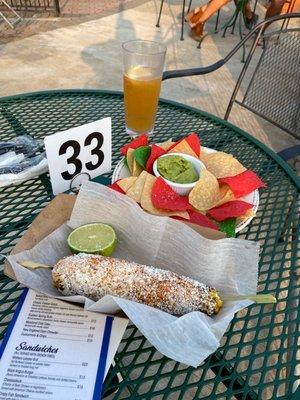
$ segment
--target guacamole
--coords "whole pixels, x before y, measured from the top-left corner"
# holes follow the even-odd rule
[[[196,172],[194,167],[191,162],[187,161],[186,159],[181,156],[173,155],[169,156],[161,157],[157,160],[157,168],[160,175],[166,179],[172,182],[183,184],[192,183],[198,180],[200,178]]]

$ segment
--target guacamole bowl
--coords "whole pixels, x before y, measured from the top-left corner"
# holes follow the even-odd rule
[[[195,185],[199,178],[201,173],[201,170],[206,168],[204,164],[200,160],[195,157],[182,153],[168,153],[163,155],[156,160],[153,165],[153,172],[156,177],[162,177],[166,182],[174,191],[180,195],[184,196],[188,195]],[[191,164],[196,174],[198,179],[197,179],[190,183],[180,183],[172,181],[163,176],[159,171],[158,166],[158,161],[166,157],[170,157],[171,156],[179,156],[185,160],[190,164]]]

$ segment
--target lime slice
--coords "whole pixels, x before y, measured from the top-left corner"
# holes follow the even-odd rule
[[[94,223],[92,224],[88,224],[77,228],[73,231],[70,234],[67,241],[70,248],[73,253],[78,253],[80,252],[92,254],[99,254],[105,256],[109,256],[114,250],[116,246],[117,241],[115,232],[111,226],[105,224],[99,223]]]

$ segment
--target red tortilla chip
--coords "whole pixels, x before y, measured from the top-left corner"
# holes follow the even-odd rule
[[[218,221],[222,221],[228,219],[228,218],[239,217],[243,216],[247,211],[253,207],[253,205],[243,201],[239,200],[235,200],[224,204],[218,207],[213,208],[208,211],[208,215]]]
[[[219,227],[210,219],[205,215],[199,212],[192,210],[190,210],[188,211],[190,219],[189,223],[190,222],[204,227],[207,227],[215,230],[219,230]]]
[[[197,134],[196,133],[192,133],[185,138],[188,143],[193,150],[196,154],[199,158],[200,156],[200,140]]]
[[[120,179],[111,184],[107,186],[109,187],[109,188],[114,190],[122,194],[126,194],[118,184],[118,181],[120,181]]]
[[[218,179],[219,183],[224,183],[228,185],[236,198],[238,198],[248,194],[259,188],[265,187],[267,186],[253,171],[247,170],[234,176],[222,178]]]
[[[205,215],[199,212],[197,212],[193,210],[188,210],[189,218],[188,222],[204,227],[219,231],[219,227],[210,219]],[[187,221],[180,217],[179,217],[171,217],[180,220]]]
[[[159,177],[154,184],[152,190],[151,195],[151,199],[154,207],[166,210],[177,211],[185,211],[192,208],[188,201],[188,197],[181,196],[174,191],[164,180],[163,178]]]
[[[151,147],[151,152],[146,164],[146,171],[152,174],[153,172],[153,165],[157,158],[167,153],[167,151],[155,144],[154,143]]]
[[[121,154],[126,155],[129,148],[135,149],[142,146],[147,146],[148,144],[148,135],[146,134],[141,134],[141,135],[134,139],[129,143],[123,146],[120,151],[121,151]]]

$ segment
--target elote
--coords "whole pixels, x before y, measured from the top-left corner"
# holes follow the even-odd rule
[[[83,295],[96,301],[107,295],[115,296],[145,304],[162,310],[175,315],[182,315],[194,311],[201,311],[210,316],[219,312],[222,302],[216,290],[200,282],[173,272],[114,258],[95,255],[81,254],[70,256],[61,259],[54,267],[52,273],[54,286],[65,295]]]

